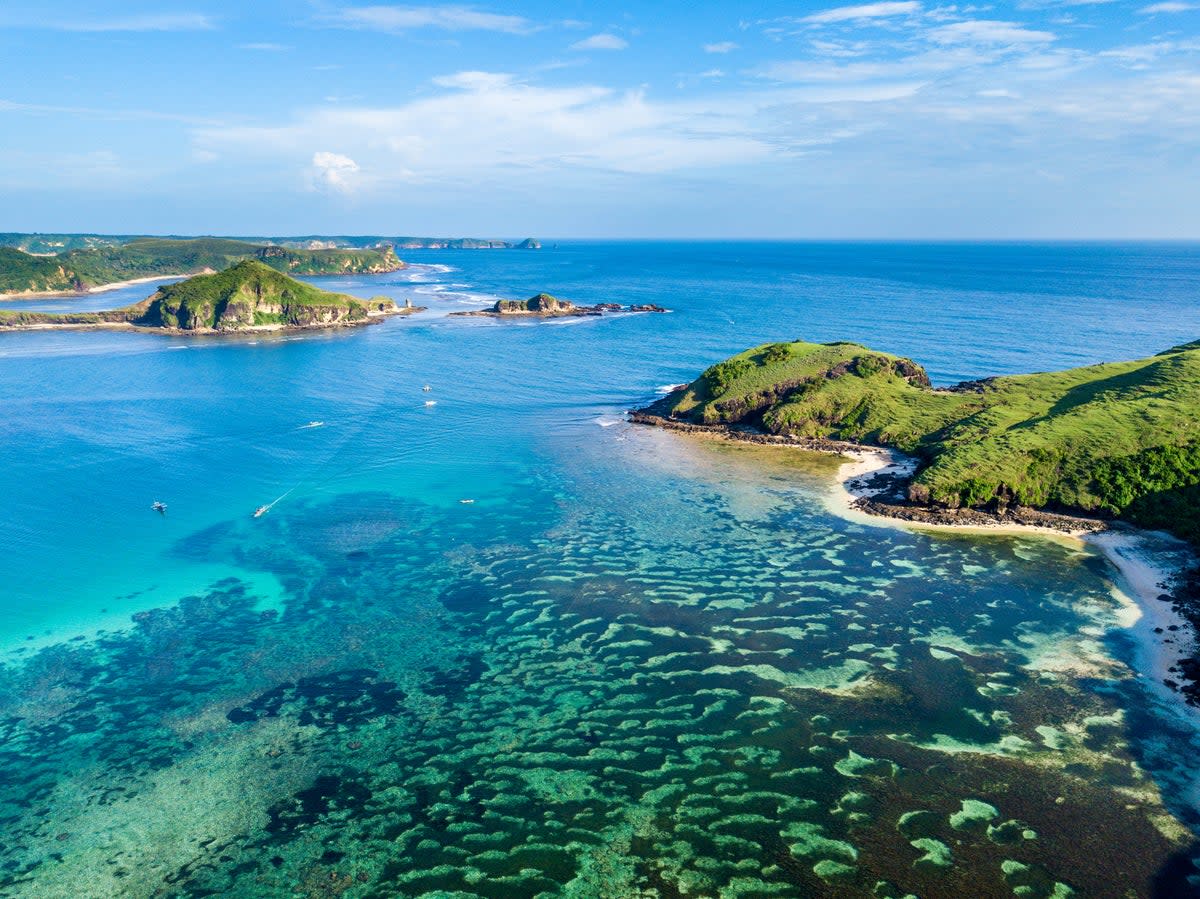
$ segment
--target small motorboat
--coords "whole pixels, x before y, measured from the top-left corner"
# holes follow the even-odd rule
[[[262,505],[255,510],[253,514],[253,518],[260,518],[269,511],[270,507],[269,505]]]
[[[167,504],[160,501],[154,501],[152,505],[152,510],[157,512],[161,515],[165,515],[167,511]]]
[[[319,428],[324,426],[326,422],[318,420],[314,420],[309,422],[302,427],[306,429],[313,428]]]
[[[424,406],[428,408],[428,407],[432,407],[437,405],[437,400],[428,400],[424,402]]]
[[[473,504],[476,500],[469,498],[468,498],[458,500],[462,504]]]
[[[432,390],[432,389],[431,385],[427,384],[425,385],[424,385],[422,389],[424,392],[428,392]]]

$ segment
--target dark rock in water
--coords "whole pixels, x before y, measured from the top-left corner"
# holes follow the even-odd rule
[[[325,815],[336,811],[353,815],[361,811],[371,797],[371,791],[361,783],[333,775],[318,776],[310,788],[302,790],[268,810],[269,822],[265,828],[272,834],[286,834],[316,823]]]
[[[366,669],[351,669],[309,678],[302,678],[294,684],[286,683],[269,690],[244,705],[230,710],[226,717],[233,724],[251,723],[264,718],[271,718],[294,714],[301,725],[315,725],[323,727],[361,724],[378,717],[399,713],[406,695],[393,682],[379,679],[376,672]]]
[[[587,306],[577,306],[569,301],[563,300],[543,292],[523,301],[507,300],[499,300],[489,309],[466,312],[450,313],[457,316],[482,316],[497,317],[520,316],[556,317],[569,316],[595,316],[623,311],[634,312],[665,312],[670,311],[653,304],[635,305],[624,307],[617,303],[608,302]]]

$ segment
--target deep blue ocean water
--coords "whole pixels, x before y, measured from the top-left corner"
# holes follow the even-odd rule
[[[844,521],[825,509],[831,460],[700,444],[626,425],[621,414],[731,353],[765,341],[850,339],[921,361],[937,383],[1143,356],[1200,337],[1200,246],[1189,244],[562,243],[537,251],[414,251],[396,275],[312,279],[326,289],[412,300],[430,311],[360,329],[277,336],[192,338],[110,332],[0,333],[0,616],[2,747],[0,751],[0,883],[13,895],[677,896],[916,895],[1155,895],[1155,880],[1185,890],[1195,820],[1170,761],[1200,748],[1149,701],[1131,670],[1106,563],[1069,545],[1036,539],[931,537]],[[673,313],[515,323],[445,315],[542,291],[578,302],[660,303]],[[123,306],[153,291],[145,284],[87,298],[10,303],[5,307],[61,310]],[[249,513],[282,496],[261,520]]]

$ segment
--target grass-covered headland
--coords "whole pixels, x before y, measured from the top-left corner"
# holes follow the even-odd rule
[[[896,448],[918,458],[918,467],[907,488],[910,503],[953,509],[967,507],[1000,512],[1022,506],[1121,518],[1142,526],[1166,529],[1200,546],[1200,344],[1199,340],[1149,358],[1046,373],[992,378],[934,390],[923,368],[910,360],[851,343],[781,343],[759,346],[708,368],[699,378],[644,410],[639,420],[661,419],[698,425],[748,427],[773,435],[837,440]]]

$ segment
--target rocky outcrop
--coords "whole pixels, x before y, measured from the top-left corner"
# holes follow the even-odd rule
[[[651,304],[624,307],[616,303],[602,303],[589,306],[577,306],[569,301],[563,300],[546,293],[540,293],[524,301],[500,300],[487,309],[474,311],[450,313],[456,316],[513,317],[554,317],[577,316],[599,316],[607,313],[626,312],[668,312],[664,308]]]
[[[542,245],[539,241],[533,238],[527,238],[515,245],[515,249],[541,249]]]

